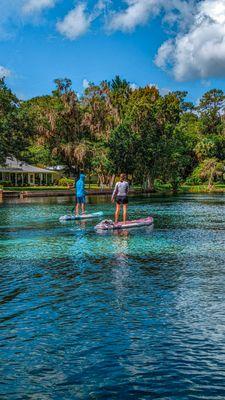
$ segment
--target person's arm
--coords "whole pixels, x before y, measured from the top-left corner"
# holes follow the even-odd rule
[[[111,200],[114,201],[116,194],[117,196],[118,188],[118,183],[116,183],[115,188],[113,192]]]
[[[127,181],[126,189],[126,193],[128,196],[129,188],[129,183]]]
[[[77,182],[75,180],[74,185],[75,194],[77,194]]]

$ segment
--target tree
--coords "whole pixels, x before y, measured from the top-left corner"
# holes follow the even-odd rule
[[[216,154],[216,144],[212,137],[201,137],[197,144],[196,145],[194,150],[197,158],[200,161],[202,161],[207,158],[214,157]]]
[[[223,91],[218,89],[212,89],[204,94],[200,100],[199,105],[197,109],[199,112],[202,125],[202,130],[201,128],[202,133],[206,135],[211,134],[216,134],[221,133],[222,129],[223,129],[222,116],[224,112],[225,106],[225,96]]]
[[[111,102],[110,95],[110,89],[109,85],[106,81],[102,81],[99,85],[90,84],[86,90],[83,97],[81,101],[83,111],[83,115],[82,126],[90,132],[92,139],[108,142],[111,130],[114,129],[119,122],[119,116],[118,112]]]
[[[125,114],[128,102],[130,97],[132,93],[132,90],[130,85],[129,82],[124,79],[122,79],[117,75],[112,81],[107,84],[109,84],[110,92],[110,99],[113,106],[117,111],[119,117],[121,121]]]
[[[134,174],[137,167],[137,163],[139,155],[140,141],[140,136],[132,130],[131,125],[127,122],[123,122],[125,123],[120,124],[116,129],[112,131],[110,140],[109,145],[110,152],[109,153],[110,158],[112,161],[113,169],[116,174],[124,173],[129,174]]]
[[[220,162],[218,159],[214,158],[210,158],[203,161],[203,162],[199,167],[199,174],[202,179],[208,179],[208,185],[209,189],[211,189],[216,178],[223,176],[225,167],[224,163]]]
[[[125,119],[129,122],[131,132],[135,132],[138,138],[138,146],[136,146],[135,163],[136,163],[135,176],[137,180],[142,183],[143,187],[148,190],[154,190],[154,180],[158,173],[159,163],[160,165],[159,156],[160,148],[159,131],[157,121],[157,105],[160,98],[158,89],[155,87],[150,87],[148,86],[134,91],[130,97],[127,107]]]
[[[76,94],[72,89],[70,79],[64,79],[62,80],[55,80],[56,87],[51,96],[44,96],[33,99],[26,104],[29,109],[36,127],[38,144],[46,145],[50,151],[52,157],[56,159],[61,163],[67,166],[70,171],[78,174],[79,170],[86,168],[90,155],[90,148],[89,133],[82,125],[82,121],[83,113],[78,99]]]
[[[170,182],[172,186],[174,192],[176,192],[181,182],[185,180],[193,170],[197,163],[197,161],[195,158],[194,147],[196,142],[198,138],[196,130],[197,130],[197,120],[195,116],[188,113],[183,115],[173,131],[172,135],[167,142],[167,157],[163,164],[164,166],[164,170],[163,177],[166,182]]]
[[[6,85],[4,79],[0,79],[0,163],[4,163],[7,157],[13,157],[20,158],[21,152],[25,150],[29,146],[30,142],[33,132],[30,119],[28,114],[23,106],[23,102],[18,99]]]

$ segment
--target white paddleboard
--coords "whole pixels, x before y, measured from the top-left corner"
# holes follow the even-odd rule
[[[113,230],[127,229],[153,225],[153,218],[149,216],[149,217],[136,220],[127,221],[125,225],[124,223],[120,222],[116,224],[113,221],[109,220],[105,220],[101,222],[95,226],[95,229],[100,231]]]
[[[78,220],[92,219],[100,217],[103,215],[103,212],[96,212],[94,213],[84,214],[80,214],[77,216],[74,214],[70,214],[62,216],[58,219],[61,221],[65,221]]]

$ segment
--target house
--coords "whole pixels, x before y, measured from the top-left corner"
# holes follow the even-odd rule
[[[50,170],[33,166],[21,161],[19,161],[12,157],[13,158],[7,158],[5,164],[0,166],[0,182],[7,182],[12,185],[15,186],[40,185],[52,185],[55,179],[59,178],[59,174],[55,171]]]

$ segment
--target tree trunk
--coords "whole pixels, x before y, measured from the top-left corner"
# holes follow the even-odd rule
[[[103,190],[104,186],[104,176],[103,175],[99,175],[98,177],[99,181],[100,190]]]
[[[214,175],[213,172],[213,170],[210,175],[208,185],[208,189],[211,190],[212,189],[213,175]]]
[[[110,187],[110,189],[112,189],[114,185],[115,178],[115,174],[114,173],[111,177],[109,185]]]
[[[154,181],[151,176],[148,175],[146,178],[145,183],[145,190],[148,192],[153,192],[154,190]]]

